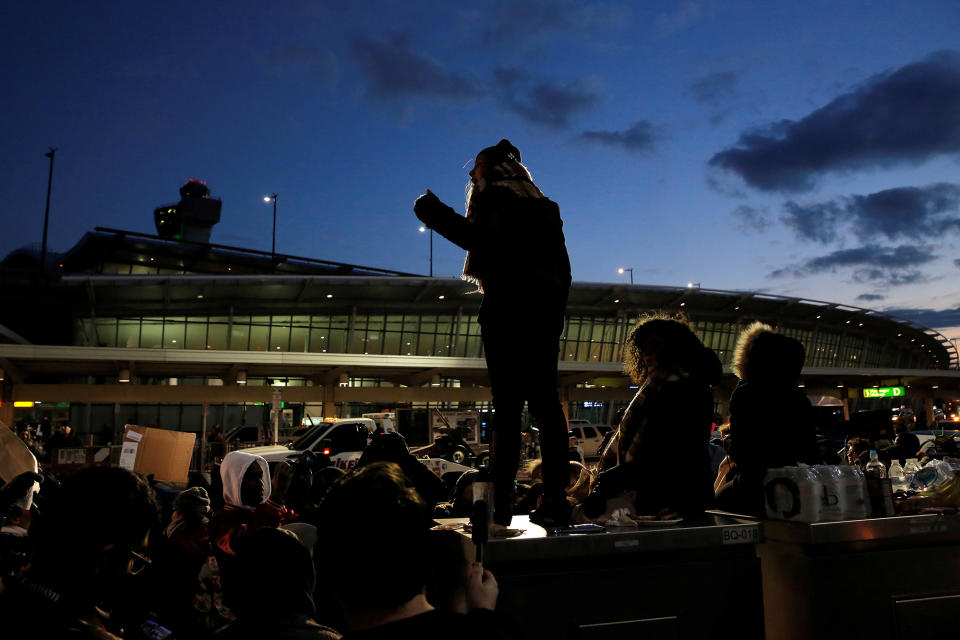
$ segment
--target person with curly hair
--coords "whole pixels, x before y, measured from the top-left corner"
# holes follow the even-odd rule
[[[641,317],[628,339],[625,350],[625,370],[639,387],[624,415],[615,434],[601,453],[597,479],[592,492],[584,504],[584,514],[589,518],[597,518],[605,512],[609,498],[634,494],[633,505],[638,514],[656,514],[665,509],[685,517],[699,514],[711,504],[713,496],[711,464],[708,449],[713,417],[713,387],[720,382],[723,367],[713,351],[704,346],[683,317],[654,316]]]
[[[567,484],[567,425],[557,391],[557,361],[571,274],[558,205],[543,195],[522,163],[519,150],[504,138],[497,145],[485,148],[477,156],[468,187],[466,216],[459,215],[428,190],[414,205],[416,216],[427,226],[467,251],[462,277],[476,284],[483,297],[478,314],[494,405],[492,460],[494,479],[494,523],[507,527],[511,520],[520,452],[521,419],[525,400],[539,427],[544,470],[544,501],[530,519],[547,527],[568,523],[570,512],[565,492]]]

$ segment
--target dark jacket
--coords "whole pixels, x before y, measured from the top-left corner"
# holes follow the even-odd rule
[[[623,491],[637,490],[636,509],[639,514],[655,514],[664,507],[687,517],[697,515],[711,504],[713,497],[713,480],[708,445],[713,419],[713,384],[719,381],[720,364],[713,352],[705,349],[703,366],[697,369],[673,369],[652,380],[638,392],[621,421],[618,465],[600,473],[597,488],[605,499]]]
[[[791,384],[741,381],[731,396],[730,409],[729,456],[736,465],[735,487],[721,488],[718,493],[718,508],[757,515],[763,515],[763,481],[768,469],[795,465],[799,463],[816,464],[819,458],[811,404],[802,390]]]
[[[488,315],[508,309],[515,310],[517,305],[553,306],[560,299],[564,305],[571,280],[570,265],[562,229],[562,222],[557,204],[547,198],[522,198],[505,186],[494,183],[473,196],[473,221],[460,215],[432,194],[421,196],[415,203],[415,213],[424,224],[470,253],[471,272],[480,280],[485,294],[480,313],[481,323]]]

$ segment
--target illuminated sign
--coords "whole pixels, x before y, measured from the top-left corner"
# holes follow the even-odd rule
[[[32,401],[14,401],[14,408],[34,408],[34,402]]]
[[[883,387],[863,389],[863,398],[877,398],[900,397],[905,395],[905,388],[901,386],[895,387]]]

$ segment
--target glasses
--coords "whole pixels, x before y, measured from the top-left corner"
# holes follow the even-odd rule
[[[137,575],[152,563],[151,559],[144,555],[135,551],[131,550],[130,555],[131,563],[129,573],[131,575]]]

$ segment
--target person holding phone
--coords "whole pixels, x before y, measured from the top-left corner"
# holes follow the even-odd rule
[[[494,405],[492,460],[494,475],[494,523],[508,527],[511,521],[515,478],[519,463],[521,418],[525,400],[539,427],[544,470],[544,499],[541,507],[531,515],[531,520],[549,527],[568,523],[570,512],[565,493],[567,482],[567,425],[557,391],[557,358],[571,276],[559,207],[542,193],[521,161],[520,151],[506,139],[479,152],[470,173],[465,217],[440,201],[429,189],[413,206],[419,220],[467,252],[462,278],[476,284],[483,296],[478,319],[480,324]]]

